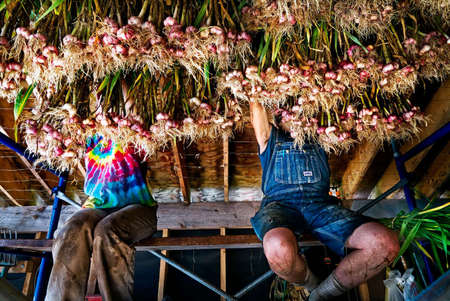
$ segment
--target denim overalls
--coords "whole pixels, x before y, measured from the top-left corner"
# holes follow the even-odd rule
[[[271,134],[266,148],[260,156],[263,171],[262,182],[262,190],[264,194],[260,209],[251,220],[253,226],[256,233],[261,240],[269,230],[279,227],[287,227],[299,236],[305,230],[309,231],[336,253],[343,256],[345,243],[347,239],[357,227],[370,220],[338,205],[338,199],[328,196],[330,172],[326,155],[323,149],[317,144],[306,144],[300,149],[294,145],[293,139],[287,133],[272,126]]]

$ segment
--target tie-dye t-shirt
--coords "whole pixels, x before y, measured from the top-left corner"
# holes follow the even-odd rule
[[[117,144],[110,140],[106,142],[100,135],[95,135],[87,139],[87,146],[85,158],[86,172],[84,187],[84,191],[89,197],[82,207],[87,208],[111,208],[122,207],[131,204],[141,204],[151,206],[156,205],[156,203],[151,195],[149,188],[142,174],[136,154],[131,148],[124,149],[121,145]]]

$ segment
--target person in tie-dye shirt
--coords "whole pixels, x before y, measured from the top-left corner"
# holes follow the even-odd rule
[[[73,300],[85,300],[86,286],[90,271],[92,276],[97,277],[100,292],[104,301],[117,300],[132,300],[134,273],[134,256],[135,250],[132,245],[137,242],[152,235],[156,230],[156,214],[157,204],[151,195],[150,191],[145,179],[145,173],[138,154],[131,148],[120,145],[99,135],[95,135],[86,141],[86,153],[85,158],[86,174],[84,186],[85,193],[89,196],[82,209],[73,215],[57,234],[53,247],[54,266],[50,277],[46,301]]]

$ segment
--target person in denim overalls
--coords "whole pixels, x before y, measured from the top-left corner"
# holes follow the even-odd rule
[[[399,245],[396,233],[380,224],[338,205],[338,199],[329,196],[329,183],[330,171],[325,151],[317,144],[306,144],[300,149],[296,147],[288,132],[270,124],[264,108],[260,104],[250,103],[252,123],[255,131],[263,173],[262,178],[262,190],[264,194],[260,209],[251,220],[255,233],[262,240],[265,254],[271,268],[278,276],[292,283],[305,286],[311,293],[308,300],[328,300],[365,281],[378,273],[397,256]],[[319,285],[317,279],[310,271],[303,257],[299,255],[296,237],[304,231],[309,231],[333,251],[344,258],[333,273]]]

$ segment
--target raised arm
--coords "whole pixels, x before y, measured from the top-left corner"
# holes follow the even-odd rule
[[[251,122],[254,129],[259,148],[260,153],[264,152],[267,146],[268,141],[270,137],[271,127],[272,127],[268,120],[266,111],[262,105],[258,103],[254,102],[250,102],[250,112]]]

